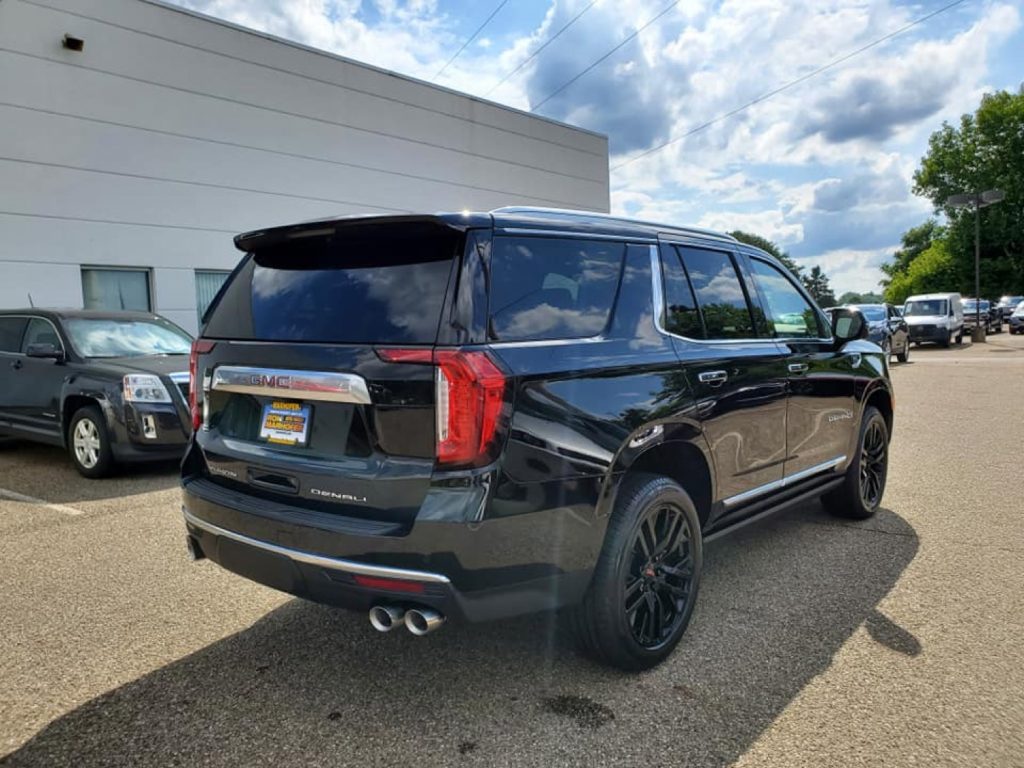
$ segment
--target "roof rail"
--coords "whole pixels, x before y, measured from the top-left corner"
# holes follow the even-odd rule
[[[497,213],[512,214],[535,214],[557,216],[569,216],[644,226],[655,228],[700,234],[734,242],[739,242],[732,235],[709,229],[690,226],[682,226],[648,221],[610,214],[590,211],[544,207],[520,206],[506,206],[491,210],[492,215]]]

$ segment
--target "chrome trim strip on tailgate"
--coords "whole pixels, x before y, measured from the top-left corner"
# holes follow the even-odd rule
[[[233,366],[217,366],[213,372],[210,386],[212,390],[276,397],[293,397],[310,400],[362,404],[368,404],[372,402],[364,379],[360,375],[344,373],[261,368]]]
[[[196,517],[183,507],[182,512],[185,520],[188,524],[217,536],[228,538],[243,544],[285,557],[298,562],[353,574],[449,585],[451,580],[442,574],[369,564],[311,553],[280,546],[225,529]]]

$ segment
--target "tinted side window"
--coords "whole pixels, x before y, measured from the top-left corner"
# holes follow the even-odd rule
[[[691,285],[675,248],[671,247],[662,247],[662,254],[666,304],[664,323],[666,331],[690,338],[701,339],[705,338],[703,325]]]
[[[606,327],[617,290],[625,249],[624,243],[568,239],[495,237],[491,253],[491,284],[489,302],[489,335],[494,340],[522,340],[587,337],[599,334]]]
[[[24,331],[27,324],[27,318],[21,317],[0,317],[0,352],[19,352]]]
[[[28,324],[27,330],[25,334],[21,349],[22,352],[27,352],[28,347],[33,344],[50,344],[59,349],[63,349],[63,345],[54,327],[49,321],[39,318],[32,318]]]
[[[708,339],[734,339],[755,337],[754,327],[745,292],[730,255],[726,252],[686,247],[679,249],[703,316]]]
[[[773,265],[755,258],[750,259],[751,270],[766,304],[770,328],[777,337],[797,337],[818,338],[826,335],[820,324],[817,311],[798,290],[791,280]]]

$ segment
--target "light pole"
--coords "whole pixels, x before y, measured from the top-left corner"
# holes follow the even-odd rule
[[[975,298],[976,318],[975,325],[972,331],[972,343],[985,342],[985,331],[980,322],[980,305],[981,301],[980,288],[980,209],[1004,200],[1005,193],[998,189],[991,189],[981,192],[956,194],[947,198],[946,204],[953,207],[973,206],[975,215]]]

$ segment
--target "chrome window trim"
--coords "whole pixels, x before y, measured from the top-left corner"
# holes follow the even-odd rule
[[[847,457],[843,455],[778,479],[725,499],[721,502],[727,507],[735,506],[740,503],[753,499],[770,492],[784,488],[794,483],[820,473],[833,469],[846,461]]]
[[[285,557],[297,562],[352,574],[448,585],[451,580],[442,574],[369,564],[321,555],[278,545],[250,537],[221,527],[198,518],[183,507],[182,512],[186,523],[214,535],[224,537],[261,550]]]
[[[274,397],[292,397],[306,400],[362,404],[372,404],[365,380],[357,374],[335,372],[231,366],[219,366],[214,368],[210,381],[210,390]],[[277,384],[266,383],[269,378],[287,380]]]

